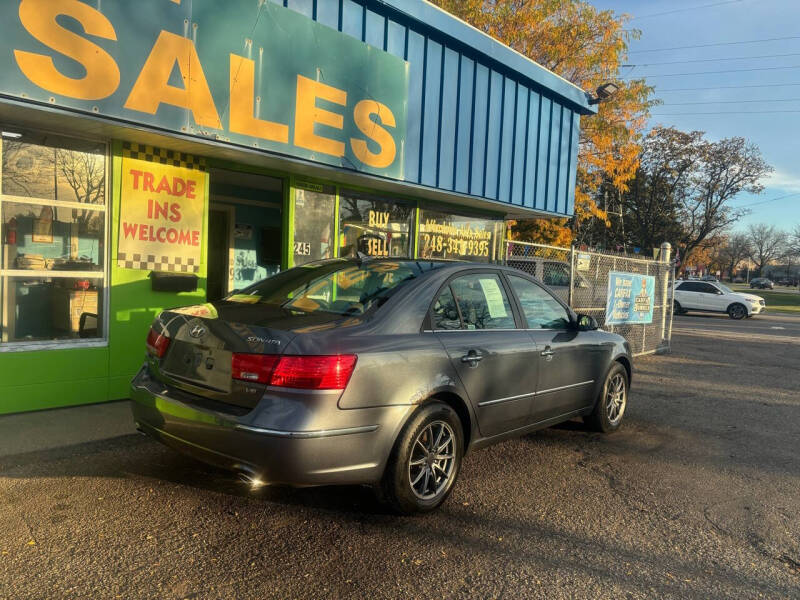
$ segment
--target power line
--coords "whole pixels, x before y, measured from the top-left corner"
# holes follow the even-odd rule
[[[657,74],[640,74],[640,75],[624,77],[623,79],[640,79],[646,77],[666,77],[713,74],[747,72],[777,70],[798,69],[800,65],[793,65],[795,66],[771,67],[754,68],[742,69],[737,69],[699,72],[681,73]]]
[[[745,208],[764,204],[796,196],[800,196],[800,192],[792,193],[766,200],[750,203],[733,207],[736,208]]]
[[[769,110],[765,111],[733,111],[717,112],[719,111],[711,112],[692,112],[670,113],[651,113],[651,116],[674,116],[697,115],[741,115],[745,114],[747,115],[764,114],[787,113],[800,113],[800,110]]]
[[[621,65],[626,68],[653,66],[679,64],[699,63],[708,62],[733,61],[742,60],[751,60],[773,58],[778,58],[800,56],[800,53],[786,53],[784,54],[778,54],[743,57],[730,57],[707,59],[697,59],[676,61],[672,61],[649,63],[631,64]]]
[[[767,38],[762,39],[752,40],[734,41],[692,45],[674,47],[651,49],[629,51],[629,54],[647,53],[658,52],[663,52],[675,50],[705,48],[711,47],[735,45],[740,45],[778,41],[795,40],[800,38],[800,36],[789,36],[785,37]]]
[[[733,89],[756,88],[767,89],[775,87],[785,87],[800,86],[800,83],[782,83],[778,84],[758,84],[736,85],[721,86],[701,87],[679,88],[671,88],[663,89],[656,86],[657,92],[695,91],[701,91],[725,89]]]
[[[742,2],[744,0],[723,0],[725,1],[691,7],[679,9],[635,17],[630,21],[655,17],[696,10],[718,6]]]
[[[775,99],[753,100],[731,100],[709,101],[685,102],[672,102],[664,103],[660,106],[698,105],[707,104],[727,104],[750,103],[775,102],[791,102],[800,101],[800,98],[789,98],[787,99]]]

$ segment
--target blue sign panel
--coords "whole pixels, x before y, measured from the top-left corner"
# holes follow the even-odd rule
[[[652,324],[655,292],[655,278],[651,276],[617,272],[611,271],[609,275],[605,325],[628,324]]]

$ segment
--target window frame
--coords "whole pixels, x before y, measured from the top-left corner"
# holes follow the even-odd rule
[[[458,271],[448,276],[444,283],[439,286],[432,297],[421,328],[423,332],[439,333],[444,332],[486,332],[521,331],[526,330],[527,321],[523,320],[516,297],[504,276],[504,272],[499,269],[488,267],[475,267]],[[460,277],[477,274],[491,274],[497,277],[509,303],[515,324],[515,328],[473,329],[467,329],[458,303],[458,298],[450,286],[452,281]],[[461,323],[461,329],[435,329],[433,307],[437,299],[445,288],[449,288],[455,300]]]
[[[110,141],[104,138],[66,134],[34,128],[9,126],[2,125],[2,129],[18,130],[36,135],[44,134],[63,139],[72,139],[102,145],[104,162],[104,201],[103,205],[49,199],[34,197],[24,197],[2,193],[2,161],[0,161],[0,245],[5,240],[4,221],[2,216],[3,203],[20,204],[58,208],[89,210],[103,213],[103,239],[104,247],[102,271],[64,271],[12,269],[4,269],[0,262],[0,295],[8,281],[25,277],[35,279],[39,278],[62,279],[84,278],[102,281],[102,290],[98,297],[98,305],[103,308],[98,324],[102,327],[102,336],[90,338],[75,338],[26,341],[3,341],[0,336],[0,354],[16,352],[109,347],[111,256],[112,235],[110,230],[113,207],[113,187],[111,180],[113,155]]]

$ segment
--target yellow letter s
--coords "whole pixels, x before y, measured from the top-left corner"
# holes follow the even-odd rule
[[[120,70],[113,58],[99,46],[59,25],[55,19],[60,15],[67,15],[77,20],[83,27],[86,34],[109,40],[117,40],[113,26],[103,14],[78,0],[63,0],[56,2],[45,0],[22,0],[19,7],[20,22],[34,38],[56,51],[80,63],[86,69],[86,74],[80,78],[67,77],[57,70],[51,56],[18,50],[14,50],[16,61],[24,75],[36,85],[52,93],[83,100],[98,100],[108,97],[116,91],[120,81]]]

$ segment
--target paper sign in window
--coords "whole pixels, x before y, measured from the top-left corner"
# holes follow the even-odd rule
[[[496,279],[489,278],[479,280],[482,289],[487,302],[490,318],[495,319],[507,317],[507,312],[505,306],[504,298]]]

